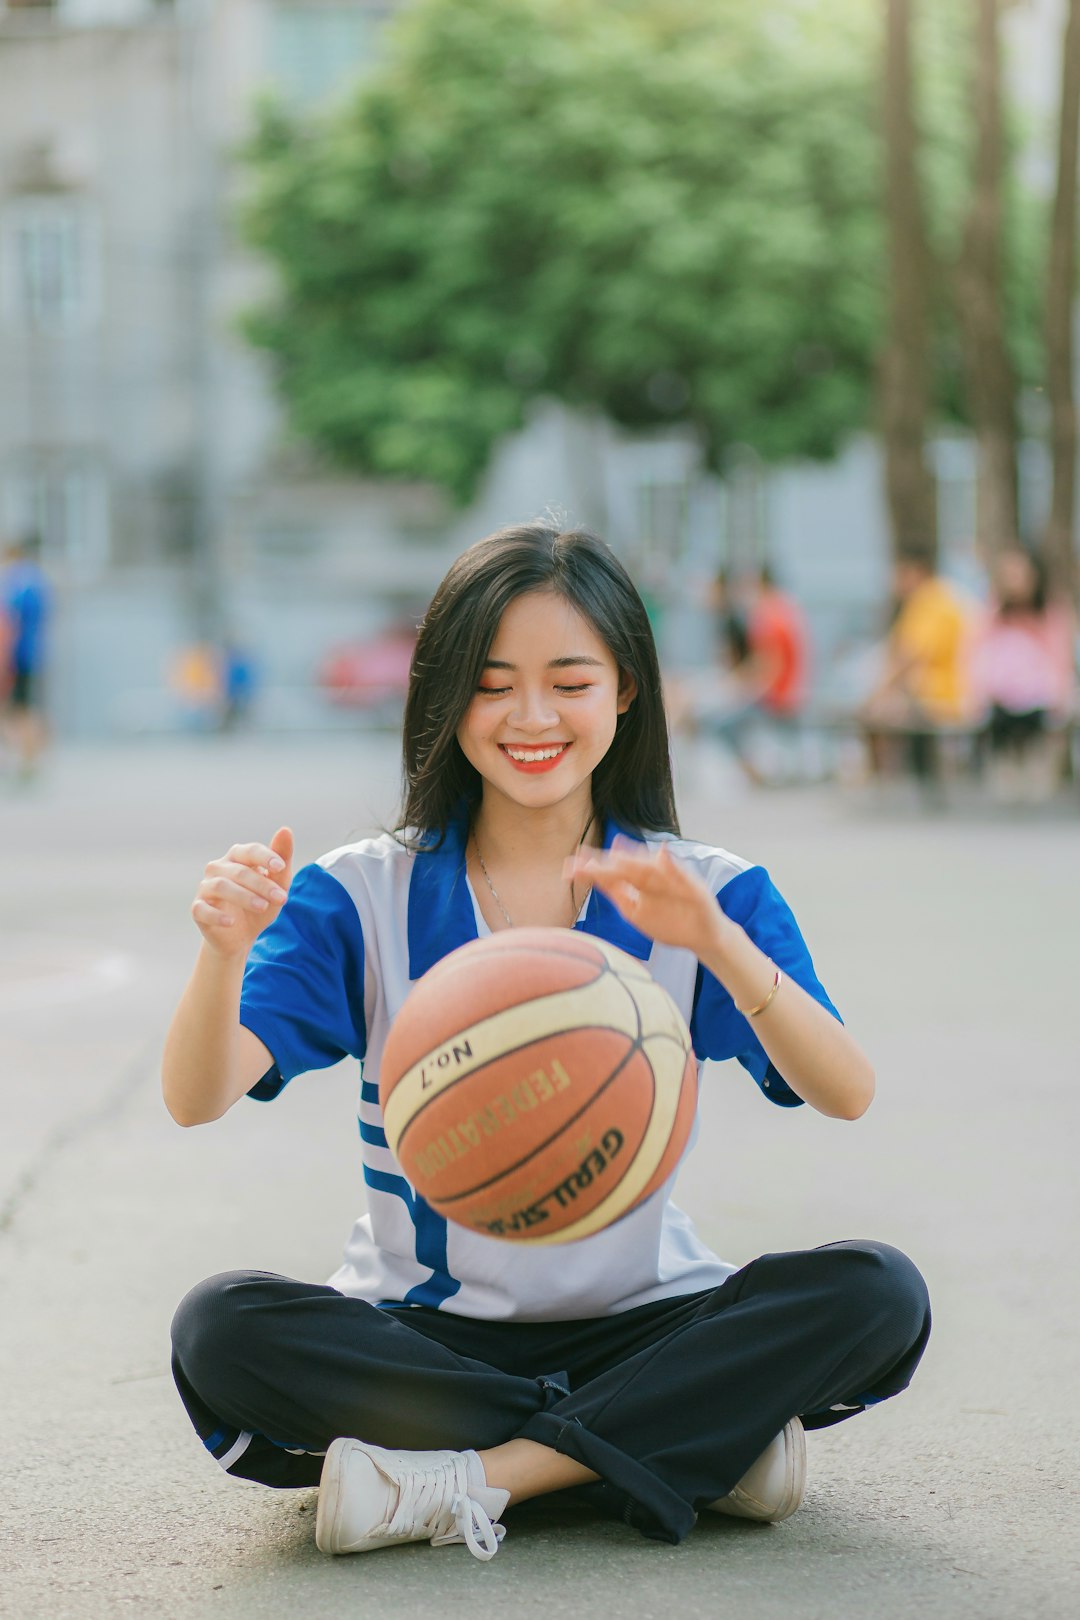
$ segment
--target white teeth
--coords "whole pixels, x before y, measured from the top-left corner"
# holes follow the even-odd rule
[[[529,763],[556,757],[564,751],[566,745],[559,745],[551,748],[540,750],[531,750],[515,749],[504,745],[505,751],[510,757],[519,762]]]

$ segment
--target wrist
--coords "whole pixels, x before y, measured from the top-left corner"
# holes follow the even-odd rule
[[[710,946],[699,958],[704,966],[717,980],[731,997],[737,1009],[757,1007],[773,990],[776,965],[754,942],[739,923],[725,917],[712,932]]]
[[[698,953],[699,959],[718,977],[722,977],[722,970],[727,963],[736,960],[740,935],[745,940],[747,936],[739,924],[726,916],[719,905],[713,905],[706,921],[701,949]]]
[[[234,980],[242,982],[250,947],[243,945],[223,950],[203,937],[196,963],[196,971],[200,978],[212,977],[219,981],[230,983]]]

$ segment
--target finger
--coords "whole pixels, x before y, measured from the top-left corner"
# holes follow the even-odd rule
[[[624,903],[636,906],[641,900],[641,891],[637,886],[623,877],[608,871],[595,874],[594,883],[597,888],[621,907]]]
[[[213,926],[232,927],[236,920],[233,915],[220,909],[201,899],[195,899],[191,909],[194,920],[200,927]]]
[[[294,854],[294,837],[291,828],[286,826],[278,829],[271,840],[271,847],[273,854],[269,864],[271,871],[286,871],[291,870]],[[281,865],[276,864],[280,861]]]
[[[629,883],[636,887],[648,887],[648,874],[635,869],[621,867],[613,860],[583,862],[567,872],[569,881],[578,881],[596,887],[606,894],[611,894],[613,885],[620,883]]]
[[[634,919],[640,909],[642,898],[640,891],[634,885],[624,882],[618,882],[603,886],[603,891],[622,914],[630,920]]]
[[[257,869],[261,867],[270,870],[281,870],[277,863],[280,859],[271,846],[258,842],[232,845],[223,860]]]
[[[287,897],[287,890],[278,884],[261,869],[257,869],[231,862],[215,862],[207,871],[208,876],[215,878],[222,877],[232,881],[262,897],[272,904],[283,904]]]
[[[657,862],[655,857],[648,855],[610,854],[602,859],[592,858],[592,866],[586,866],[583,870],[588,872],[613,874],[646,887],[656,875]]]
[[[269,908],[269,902],[260,895],[253,893],[250,889],[227,877],[217,876],[205,879],[200,885],[197,898],[219,904],[236,906],[244,910],[263,912]]]

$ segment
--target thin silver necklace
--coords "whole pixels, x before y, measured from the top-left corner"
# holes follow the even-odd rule
[[[491,894],[508,927],[514,927],[513,922],[493,883],[482,856],[474,829],[472,835],[473,845],[481,871]],[[574,921],[579,909],[576,899],[575,883],[571,879],[570,894]],[[577,848],[582,846],[595,818],[593,814],[589,819],[581,836]]]

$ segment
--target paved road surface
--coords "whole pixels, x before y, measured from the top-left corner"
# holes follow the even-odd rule
[[[18,1620],[382,1615],[388,1617],[572,1614],[753,1620],[1073,1618],[1080,1610],[1077,1235],[1079,821],[931,817],[812,794],[751,796],[716,771],[684,770],[685,829],[765,861],[797,909],[826,983],[878,1063],[879,1100],[857,1125],[769,1108],[735,1064],[706,1074],[702,1134],[679,1191],[712,1243],[737,1263],[765,1250],[864,1234],[899,1243],[924,1267],[936,1307],[936,1337],[909,1395],[843,1427],[810,1437],[809,1489],[802,1513],[781,1528],[703,1521],[681,1548],[664,1547],[550,1501],[517,1512],[499,1558],[481,1567],[461,1548],[413,1547],[331,1562],[313,1549],[314,1493],[272,1493],[226,1480],[195,1443],[167,1376],[167,1328],[175,1301],[204,1274],[251,1264],[318,1279],[328,1275],[360,1199],[353,1121],[354,1076],[341,1069],[294,1084],[272,1108],[241,1104],[219,1124],[185,1133],[165,1116],[155,1079],[159,1040],[196,944],[186,905],[203,862],[237,837],[264,836],[288,819],[306,859],[391,815],[397,765],[392,741],[202,742],[62,753],[35,789],[0,788],[0,1279],[4,1304],[0,1351],[0,1615]]]

